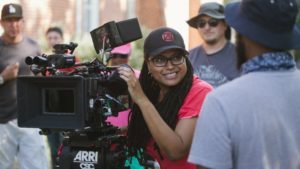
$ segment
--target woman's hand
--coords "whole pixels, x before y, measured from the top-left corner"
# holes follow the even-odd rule
[[[128,86],[128,90],[133,100],[140,108],[145,121],[150,131],[152,136],[158,145],[163,154],[164,154],[171,160],[177,160],[187,155],[192,141],[192,137],[194,130],[195,125],[197,118],[182,119],[178,121],[175,130],[171,129],[162,118],[159,113],[156,109],[154,105],[150,102],[144,93],[139,82],[134,73],[132,69],[128,65],[124,65],[117,68],[121,78],[125,80]]]
[[[128,86],[128,90],[131,97],[135,103],[139,105],[140,104],[147,99],[147,98],[144,93],[142,89],[138,79],[135,75],[135,74],[133,70],[130,66],[126,65],[122,65],[117,69],[120,76],[126,82]]]

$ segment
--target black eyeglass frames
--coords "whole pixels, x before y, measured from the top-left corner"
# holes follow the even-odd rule
[[[203,19],[198,20],[197,25],[197,27],[201,28],[205,27],[206,23],[207,24],[211,27],[215,27],[219,24],[220,20],[212,18],[207,21]]]
[[[166,66],[168,61],[170,61],[172,65],[178,65],[183,64],[186,57],[186,55],[181,53],[179,54],[177,54],[171,57],[167,57],[162,55],[158,55],[153,57],[149,59],[154,65],[154,66],[158,67],[162,67]]]

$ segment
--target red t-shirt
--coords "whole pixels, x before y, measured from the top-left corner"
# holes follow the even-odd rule
[[[184,119],[189,118],[196,117],[198,116],[204,100],[206,96],[212,89],[212,88],[209,84],[205,82],[200,80],[197,76],[194,76],[192,86],[189,92],[184,101],[182,106],[179,111],[178,115],[178,119]],[[180,160],[174,161],[169,160],[166,156],[165,157],[161,151],[161,153],[163,157],[163,161],[160,157],[158,153],[155,149],[154,146],[155,141],[152,138],[147,145],[147,152],[156,160],[157,160],[160,165],[160,169],[196,169],[196,166],[192,164],[187,162],[187,159],[188,155]]]

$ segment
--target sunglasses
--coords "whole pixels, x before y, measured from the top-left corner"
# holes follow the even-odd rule
[[[124,54],[112,54],[111,53],[110,58],[114,59],[117,58],[125,59],[128,58],[128,55]]]
[[[208,19],[210,20],[206,21],[202,19],[200,19],[197,23],[197,27],[201,28],[205,27],[206,23],[207,24],[211,27],[215,27],[219,24],[219,20],[217,19],[211,18],[213,19]]]
[[[153,58],[150,59],[154,65],[154,66],[158,67],[162,67],[166,66],[168,61],[170,61],[172,65],[179,65],[183,64],[186,57],[184,54],[180,53],[179,53],[171,57],[169,57],[169,58],[162,55],[158,55],[153,57]]]

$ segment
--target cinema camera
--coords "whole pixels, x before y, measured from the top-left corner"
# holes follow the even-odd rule
[[[130,167],[125,167],[126,155],[126,137],[120,134],[119,129],[106,122],[107,117],[112,116],[117,116],[119,111],[126,109],[118,97],[127,94],[127,85],[119,76],[115,68],[108,67],[102,63],[98,58],[90,62],[80,63],[75,63],[75,57],[72,53],[77,46],[74,42],[69,44],[60,44],[55,46],[55,54],[38,56],[28,56],[25,61],[30,67],[34,74],[41,74],[45,76],[21,76],[17,78],[18,121],[19,127],[27,127],[40,128],[42,134],[48,134],[52,132],[64,132],[63,148],[60,149],[56,162],[56,168],[71,169],[124,169]],[[138,39],[142,37],[141,31],[137,19],[136,18],[118,22],[109,22],[90,32],[96,52],[102,56],[113,48]],[[67,68],[69,71],[62,71]],[[66,51],[72,51],[67,54]]]

